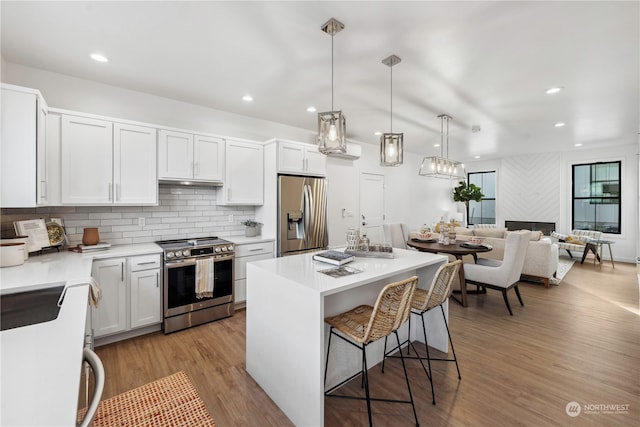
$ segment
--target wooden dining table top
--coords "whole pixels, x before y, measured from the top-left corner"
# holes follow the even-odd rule
[[[492,250],[492,248],[486,246],[470,247],[461,246],[461,244],[467,242],[461,241],[456,241],[454,244],[444,245],[437,242],[422,242],[417,240],[409,239],[407,245],[424,252],[437,253],[444,253],[461,256],[464,255],[471,255],[484,252],[488,252]]]

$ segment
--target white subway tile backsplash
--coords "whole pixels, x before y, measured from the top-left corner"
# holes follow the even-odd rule
[[[13,229],[12,221],[37,218],[43,218],[47,221],[51,218],[62,218],[64,222],[68,245],[75,246],[82,241],[83,228],[88,227],[98,227],[101,239],[114,245],[119,244],[144,243],[177,238],[205,237],[214,235],[224,237],[244,235],[244,227],[238,222],[254,217],[256,211],[250,206],[218,206],[216,202],[217,188],[162,185],[159,188],[159,206],[71,206],[34,208],[2,209],[2,227],[3,233]],[[138,226],[138,217],[144,217],[146,225],[142,227]],[[234,222],[227,221],[229,214],[234,216]]]

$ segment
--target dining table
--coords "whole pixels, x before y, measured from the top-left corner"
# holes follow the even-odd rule
[[[422,252],[450,254],[460,261],[464,255],[470,255],[474,258],[474,263],[477,262],[477,254],[492,251],[491,245],[479,244],[475,245],[465,241],[457,241],[446,245],[435,240],[422,240],[413,238],[407,241],[407,246]],[[459,269],[460,291],[460,301],[452,294],[452,298],[465,307],[467,307],[467,292],[464,271],[464,265]]]

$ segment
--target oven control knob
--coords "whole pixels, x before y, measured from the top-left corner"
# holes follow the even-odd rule
[[[215,250],[216,253],[220,253],[221,251],[220,247],[216,247]]]
[[[227,251],[227,247],[226,246],[222,246],[221,248],[222,252],[226,252]]]
[[[227,248],[228,251],[231,252],[233,251],[234,247],[231,245],[230,244]]]
[[[182,253],[183,256],[185,257],[189,256],[189,250],[183,250]]]
[[[174,252],[170,252],[172,251],[168,252],[167,251],[166,257],[169,259],[174,258],[175,254],[174,256]]]

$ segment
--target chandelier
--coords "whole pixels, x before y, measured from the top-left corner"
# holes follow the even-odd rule
[[[380,139],[380,152],[381,166],[395,166],[403,164],[403,133],[393,133],[392,125],[393,109],[392,105],[393,93],[393,77],[392,70],[393,66],[401,62],[401,58],[395,55],[392,55],[382,60],[383,64],[387,65],[390,69],[391,78],[390,115],[390,132],[382,135]]]
[[[334,111],[333,100],[334,102],[333,75],[333,41],[334,35],[344,29],[344,25],[333,17],[321,27],[323,32],[331,35],[331,111],[318,113],[318,147],[319,151],[325,154],[340,153],[346,153],[346,120],[342,111]]]
[[[424,156],[418,175],[430,177],[448,179],[466,179],[464,165],[460,162],[448,158],[449,130],[449,122],[453,119],[446,114],[442,114],[437,117],[441,119],[441,129],[440,156]],[[446,143],[446,152],[445,150]]]

